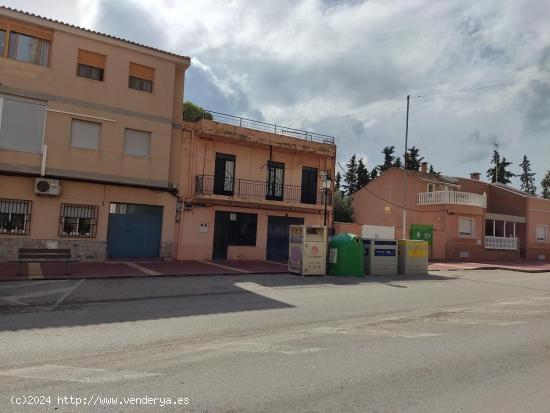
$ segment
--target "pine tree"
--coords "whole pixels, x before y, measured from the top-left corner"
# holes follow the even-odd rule
[[[403,165],[400,157],[396,157],[394,162],[393,165],[394,168],[403,168]]]
[[[418,171],[420,168],[421,164],[424,159],[424,157],[420,157],[419,153],[419,149],[414,146],[410,148],[409,148],[406,154],[405,164],[405,168],[411,170]]]
[[[378,170],[377,168],[373,168],[373,169],[370,174],[370,180],[372,180],[376,179],[379,175]]]
[[[395,150],[395,146],[388,146],[383,149],[382,153],[384,154],[384,162],[381,166],[380,164],[377,168],[381,174],[389,169],[393,167],[396,160],[396,158],[394,155]]]
[[[342,178],[340,172],[337,172],[335,179],[335,190],[338,192],[342,191],[341,190],[341,180]]]
[[[512,163],[508,161],[507,161],[505,157],[503,157],[497,168],[497,182],[504,184],[510,184],[511,182],[511,178],[515,177],[516,175],[507,169],[508,167],[512,165]]]
[[[354,153],[350,159],[346,166],[347,170],[344,177],[346,185],[344,187],[348,196],[352,195],[357,189],[357,183],[358,179],[357,174],[357,165],[356,156]]]
[[[352,197],[344,195],[341,191],[335,192],[333,203],[334,203],[333,207],[334,219],[337,222],[346,222],[350,223],[353,222],[353,218]]]
[[[357,171],[357,190],[358,190],[365,186],[369,183],[370,179],[370,176],[368,170],[363,161],[364,160],[360,158],[358,162]]]
[[[550,199],[550,170],[548,170],[545,175],[542,181],[541,180],[542,192],[542,197],[546,199]]]
[[[493,154],[491,160],[491,165],[495,165],[494,166],[488,169],[487,172],[487,178],[489,178],[492,183],[498,182],[498,172],[500,161],[500,154],[498,150],[498,144],[495,144],[494,147]]]
[[[520,165],[522,172],[519,177],[521,182],[521,190],[532,195],[536,195],[536,189],[535,180],[534,176],[537,175],[531,171],[530,162],[525,154],[523,160]]]
[[[429,173],[432,174],[436,175],[440,175],[440,172],[436,172],[433,167],[433,164],[430,164]]]

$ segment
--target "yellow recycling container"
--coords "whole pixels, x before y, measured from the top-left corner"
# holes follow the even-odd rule
[[[423,240],[398,240],[398,266],[399,274],[406,275],[424,275],[428,274],[428,242]]]

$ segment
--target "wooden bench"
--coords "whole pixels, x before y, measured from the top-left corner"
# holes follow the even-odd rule
[[[22,267],[23,263],[38,262],[65,262],[65,275],[69,275],[69,262],[78,262],[78,260],[71,259],[71,249],[63,249],[57,248],[53,249],[45,248],[20,248],[18,251],[18,260],[13,262],[19,262],[17,275],[22,276]]]

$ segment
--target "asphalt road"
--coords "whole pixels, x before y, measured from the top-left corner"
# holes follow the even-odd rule
[[[0,411],[203,412],[549,412],[550,400],[550,273],[526,274],[502,271],[441,272],[421,279],[375,278],[369,281],[328,277],[304,279],[288,275],[49,281],[0,283]]]

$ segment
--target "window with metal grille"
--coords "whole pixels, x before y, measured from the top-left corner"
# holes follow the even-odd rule
[[[98,208],[97,206],[89,205],[67,204],[63,203],[61,206],[61,210],[59,228],[59,237],[71,237],[92,238],[96,237]]]
[[[6,199],[0,198],[0,234],[21,235],[26,235],[30,233],[31,210],[31,201],[26,200]]]

